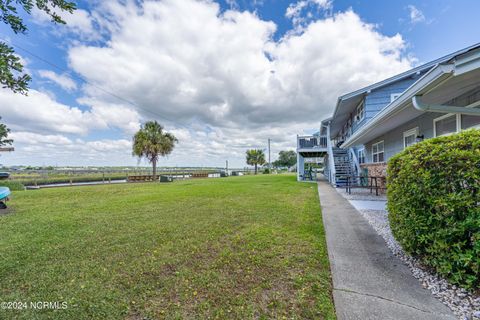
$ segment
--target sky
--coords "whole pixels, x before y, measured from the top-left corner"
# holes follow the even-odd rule
[[[28,35],[15,35],[5,24],[0,24],[0,39],[13,45],[32,78],[28,96],[15,94],[7,89],[0,89],[0,117],[11,130],[15,151],[0,155],[2,165],[115,166],[146,165],[131,155],[131,137],[145,121],[156,120],[180,140],[172,154],[160,161],[160,165],[177,166],[224,166],[227,159],[231,167],[245,167],[245,150],[252,148],[266,149],[270,137],[272,161],[280,150],[295,150],[297,134],[310,134],[317,131],[321,120],[331,115],[339,96],[476,43],[480,40],[479,0],[402,1],[287,0],[230,0],[218,1],[174,0],[149,1],[111,0],[76,1],[78,8],[73,14],[60,13],[67,25],[54,25],[41,11],[33,10],[31,15],[21,13],[29,29]]]

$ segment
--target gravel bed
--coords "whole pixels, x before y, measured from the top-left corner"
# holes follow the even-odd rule
[[[480,297],[454,285],[449,284],[447,281],[423,266],[420,261],[406,254],[392,235],[388,220],[388,212],[385,210],[357,210],[369,223],[374,229],[385,241],[390,250],[406,264],[412,272],[413,276],[419,280],[424,288],[429,289],[434,296],[450,308],[459,319],[468,320],[480,319]],[[346,198],[350,195],[338,189],[336,190]],[[355,200],[372,200],[365,197],[357,196]]]

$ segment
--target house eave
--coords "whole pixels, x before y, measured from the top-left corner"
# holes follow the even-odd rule
[[[341,103],[356,97],[359,99],[364,95],[372,91],[385,86],[423,71],[430,69],[427,73],[437,66],[449,62],[456,57],[467,54],[471,51],[479,47],[480,47],[480,42],[473,45],[442,57],[435,60],[419,66],[384,80],[371,85],[349,93],[343,95],[338,98],[333,114],[331,123],[332,129],[332,137],[336,136],[339,130],[335,130],[336,121],[339,111],[341,108]]]
[[[454,65],[450,64],[444,65],[437,65],[429,71],[405,91],[395,100],[378,113],[365,125],[349,137],[341,146],[342,148],[346,148],[365,143],[369,140],[366,137],[375,129],[379,132],[375,135],[380,135],[390,130],[387,128],[378,129],[378,126],[382,123],[390,119],[400,112],[407,108],[412,106],[412,99],[415,95],[423,93],[434,87],[440,83],[453,76]],[[415,111],[413,107],[411,111]]]

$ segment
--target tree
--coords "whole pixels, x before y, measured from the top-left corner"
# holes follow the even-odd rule
[[[20,7],[29,15],[34,7],[50,16],[53,22],[59,24],[65,24],[65,21],[53,10],[58,9],[72,14],[76,7],[75,3],[64,0],[0,0],[0,20],[9,25],[15,34],[26,34],[28,30],[18,12],[18,7]],[[28,91],[28,84],[32,78],[28,75],[23,73],[23,66],[21,62],[20,57],[16,55],[14,49],[5,43],[0,41],[0,83],[3,88],[8,88],[17,93],[26,94]]]
[[[297,160],[297,156],[295,151],[280,151],[278,160],[274,161],[274,165],[277,167],[290,167],[296,164]]]
[[[266,162],[265,159],[265,155],[263,151],[259,149],[252,149],[246,151],[246,161],[248,165],[254,165],[255,167],[255,174],[257,174],[257,171],[258,165],[262,165]]]
[[[156,121],[147,121],[133,137],[133,155],[141,158],[145,158],[152,164],[154,181],[156,178],[156,170],[157,162],[160,156],[164,157],[172,152],[175,145],[178,141],[176,137],[172,134],[164,131],[162,126]]]
[[[7,139],[9,132],[10,134],[10,129],[4,124],[0,124],[0,146],[12,145],[13,141],[12,139]],[[1,121],[1,116],[0,119]]]

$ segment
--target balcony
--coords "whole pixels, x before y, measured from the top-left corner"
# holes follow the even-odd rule
[[[327,147],[327,136],[319,136],[310,135],[306,136],[298,136],[297,139],[297,151],[300,152],[322,152],[326,151]]]

